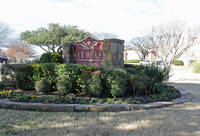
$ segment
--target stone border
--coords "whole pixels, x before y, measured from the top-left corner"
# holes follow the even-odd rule
[[[148,104],[100,104],[96,105],[76,104],[53,104],[33,103],[29,103],[17,102],[13,102],[9,100],[0,100],[0,108],[8,108],[16,110],[25,110],[38,111],[57,112],[71,112],[80,111],[80,112],[84,111],[99,112],[105,111],[114,112],[123,111],[142,110],[146,110],[150,109],[159,108],[170,106],[176,104],[181,104],[181,103],[190,101],[192,99],[192,95],[190,92],[179,88],[179,89],[181,93],[181,98],[178,98],[174,100],[167,102],[156,102]]]

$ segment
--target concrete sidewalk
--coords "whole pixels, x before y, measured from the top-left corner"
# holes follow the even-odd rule
[[[188,67],[180,66],[173,66],[170,74],[171,76],[169,80],[169,82],[184,83],[200,83],[200,73],[194,73],[191,71],[193,70]]]

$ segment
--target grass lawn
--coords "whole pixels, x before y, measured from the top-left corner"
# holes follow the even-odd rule
[[[45,112],[23,111],[14,110],[6,109],[0,109],[0,135],[5,136],[13,136],[11,135],[20,136],[79,136],[125,136],[129,135],[134,136],[167,136],[195,136],[200,135],[199,127],[200,125],[200,121],[199,117],[200,113],[198,106],[200,104],[199,101],[194,103],[190,102],[178,105],[163,108],[159,109],[143,110],[132,111],[116,112]]]
[[[46,112],[24,111],[15,110],[7,109],[0,108],[0,136],[200,136],[200,117],[199,119],[200,112],[200,93],[199,89],[200,87],[200,83],[196,84],[192,83],[184,84],[175,84],[175,87],[180,87],[190,91],[192,91],[193,97],[191,102],[187,102],[185,103],[159,109],[141,110],[132,111],[114,112]]]
[[[20,136],[117,136],[182,136],[200,136],[200,117],[199,119],[200,111],[200,99],[199,101],[200,93],[198,88],[200,88],[200,84],[176,84],[176,86],[192,91],[194,96],[191,102],[189,102],[159,109],[143,110],[132,111],[116,112],[42,112],[26,111],[22,111],[7,109],[0,109],[0,135],[3,136],[13,136],[11,135]]]

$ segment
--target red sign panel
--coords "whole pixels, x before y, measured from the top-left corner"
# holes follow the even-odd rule
[[[91,66],[102,66],[103,64],[103,41],[101,40],[96,40],[90,36],[79,42],[75,42],[74,49],[74,64],[88,65]]]

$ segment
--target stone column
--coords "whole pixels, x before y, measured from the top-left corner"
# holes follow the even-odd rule
[[[103,66],[114,67],[119,68],[123,68],[124,66],[124,40],[116,39],[106,39],[102,42],[104,42],[103,53]]]
[[[66,65],[67,64],[73,63],[74,59],[74,47],[73,43],[66,43],[64,44],[63,45],[63,54]]]

